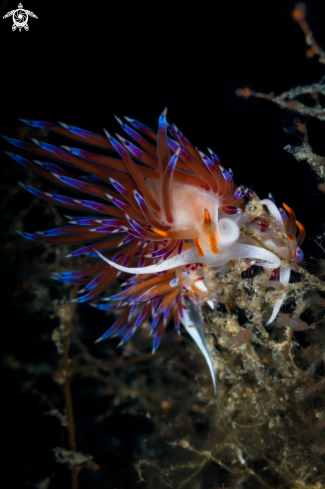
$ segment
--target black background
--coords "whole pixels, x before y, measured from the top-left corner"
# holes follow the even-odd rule
[[[289,138],[282,128],[291,129],[295,114],[282,110],[266,101],[239,99],[235,94],[235,88],[247,86],[257,91],[280,93],[295,86],[319,81],[324,72],[324,66],[305,56],[306,47],[303,34],[290,17],[295,1],[249,2],[186,3],[182,5],[152,4],[146,7],[140,2],[97,2],[93,4],[38,2],[34,0],[26,8],[35,12],[39,19],[29,19],[29,32],[11,32],[12,19],[1,20],[2,118],[6,126],[13,125],[18,117],[51,121],[61,121],[94,131],[100,131],[103,126],[112,132],[120,129],[112,114],[132,117],[155,129],[159,114],[167,105],[169,121],[175,123],[190,140],[202,150],[211,147],[219,156],[224,166],[233,168],[236,182],[252,186],[262,199],[271,191],[279,205],[284,201],[294,209],[299,220],[306,225],[308,235],[318,234],[322,221],[321,214],[315,210],[324,204],[317,196],[315,177],[305,163],[298,163],[282,149],[288,142],[299,144],[299,138]],[[325,46],[324,20],[325,8],[323,0],[307,2],[308,20],[319,44]],[[316,153],[323,154],[320,122],[307,119],[310,141]],[[4,12],[16,7],[13,1],[3,7]]]
[[[174,122],[191,142],[205,152],[207,145],[218,154],[224,167],[233,169],[235,182],[252,187],[262,199],[271,192],[279,206],[283,201],[295,210],[298,219],[306,226],[307,236],[320,235],[324,217],[324,195],[317,193],[317,181],[307,163],[297,161],[282,149],[287,143],[300,145],[301,139],[293,130],[294,113],[280,109],[267,101],[255,99],[241,100],[235,94],[236,88],[247,86],[258,91],[279,93],[290,88],[319,81],[325,72],[325,66],[305,56],[306,47],[303,34],[290,16],[295,2],[285,0],[253,2],[201,2],[172,5],[163,2],[151,3],[145,7],[142,1],[92,2],[86,3],[25,0],[23,6],[37,15],[38,19],[29,18],[29,32],[11,31],[12,19],[5,19],[0,21],[1,65],[1,125],[3,133],[10,134],[20,118],[50,121],[61,121],[99,133],[103,126],[111,132],[121,131],[112,114],[134,118],[155,129],[159,114],[167,105],[169,122]],[[325,48],[325,4],[323,0],[315,0],[307,3],[309,23],[319,44]],[[28,441],[36,435],[32,428],[15,429],[16,417],[21,411],[13,404],[19,402],[9,389],[4,395],[9,401],[8,413],[12,436],[21,441],[25,451],[29,450]],[[317,154],[325,155],[324,124],[309,118],[300,118],[307,123],[310,142]],[[1,17],[8,11],[17,8],[18,1],[1,4]],[[313,241],[307,239],[303,249],[307,257],[316,250]],[[38,449],[34,457],[40,457],[39,447],[52,442],[37,434]],[[10,322],[6,328],[16,328],[15,322]],[[4,340],[5,350],[12,345]],[[35,422],[35,431],[39,430],[41,425]],[[128,487],[116,482],[116,487]],[[7,289],[7,284],[2,281],[2,287]],[[36,229],[24,229],[32,233]],[[20,466],[17,471],[24,472]]]

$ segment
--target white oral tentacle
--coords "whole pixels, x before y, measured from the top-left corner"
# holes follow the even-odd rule
[[[199,310],[195,311],[193,307],[189,302],[185,302],[184,298],[182,296],[182,303],[188,309],[184,309],[183,312],[184,317],[180,319],[182,324],[193,339],[201,351],[205,358],[210,371],[214,388],[215,394],[217,391],[217,381],[211,353],[207,346],[204,331],[201,326],[203,322],[201,314]]]

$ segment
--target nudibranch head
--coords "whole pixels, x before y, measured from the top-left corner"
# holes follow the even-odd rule
[[[29,160],[8,152],[16,161],[64,189],[89,196],[78,198],[44,192],[23,184],[33,195],[82,214],[76,217],[68,217],[68,226],[34,234],[20,233],[25,237],[39,242],[83,245],[69,256],[88,254],[102,259],[88,269],[53,274],[54,279],[82,286],[77,302],[91,301],[103,293],[118,278],[126,278],[123,291],[92,306],[104,310],[124,309],[117,320],[97,341],[113,336],[121,336],[121,344],[129,339],[144,321],[151,318],[150,334],[153,338],[153,352],[157,349],[163,332],[172,318],[178,333],[182,324],[194,339],[207,360],[215,384],[215,377],[211,356],[205,342],[199,306],[206,301],[213,309],[217,299],[208,266],[215,273],[224,273],[230,266],[231,260],[246,259],[263,269],[273,269],[274,278],[288,284],[290,275],[281,266],[281,258],[301,260],[303,256],[300,247],[304,234],[304,229],[288,206],[279,210],[270,198],[258,202],[260,212],[248,216],[245,210],[245,200],[255,197],[250,189],[233,184],[232,169],[226,170],[215,153],[210,150],[208,155],[199,151],[188,141],[177,127],[167,123],[165,109],[159,118],[158,133],[133,119],[126,118],[127,123],[117,120],[132,142],[119,135],[115,138],[106,131],[104,136],[61,123],[59,125],[38,121],[22,121],[31,126],[40,127],[77,141],[105,150],[105,155],[69,146],[56,147],[50,144],[33,140],[33,144],[8,138],[9,143],[56,162]],[[241,234],[241,226],[246,226],[252,236]],[[295,239],[297,225],[300,235]],[[74,168],[74,173],[68,171],[69,166]]]

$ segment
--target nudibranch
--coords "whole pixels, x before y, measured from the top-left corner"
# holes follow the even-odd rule
[[[299,264],[303,260],[304,256],[300,246],[304,241],[306,234],[305,228],[296,218],[294,211],[287,205],[283,203],[284,209],[277,207],[271,194],[269,194],[269,199],[258,200],[258,205],[260,208],[258,213],[263,213],[262,206],[266,207],[268,213],[262,218],[257,217],[251,222],[245,223],[248,229],[252,229],[254,237],[261,240],[262,243],[279,256],[289,261],[292,259]],[[271,316],[265,325],[267,326],[272,323],[275,319],[285,298],[290,278],[291,270],[287,267],[281,266],[273,270],[270,280],[266,284],[266,286],[272,287],[281,292],[279,297],[274,306]],[[300,232],[296,238],[297,228]],[[263,271],[263,265],[259,268]]]
[[[21,232],[24,237],[38,242],[83,245],[68,256],[89,255],[102,258],[98,263],[86,269],[53,274],[53,279],[82,286],[77,302],[90,301],[102,293],[119,277],[125,279],[120,292],[91,305],[105,311],[123,310],[114,323],[97,341],[120,335],[122,344],[132,336],[145,320],[151,319],[150,334],[153,338],[153,352],[158,348],[163,332],[172,318],[178,334],[182,324],[195,341],[205,357],[216,389],[216,379],[211,354],[206,344],[200,307],[205,301],[214,309],[217,300],[210,271],[214,274],[228,272],[231,260],[247,259],[261,270],[272,269],[272,275],[267,286],[285,289],[289,282],[290,270],[281,266],[281,258],[301,260],[303,256],[300,247],[304,234],[303,226],[296,221],[293,211],[288,207],[279,210],[272,199],[259,200],[250,189],[234,184],[231,170],[226,170],[215,153],[209,149],[209,155],[199,151],[188,141],[177,127],[166,122],[166,109],[159,118],[158,133],[133,119],[117,120],[132,142],[119,135],[115,138],[106,131],[103,136],[62,123],[58,125],[39,121],[21,120],[28,125],[43,128],[81,143],[105,150],[106,154],[93,153],[85,149],[67,146],[59,147],[33,139],[33,143],[6,138],[12,145],[65,165],[37,160],[29,161],[19,155],[7,153],[24,166],[58,186],[71,191],[89,195],[91,200],[44,192],[22,184],[33,195],[82,214],[76,217],[68,217],[68,226],[32,234]],[[245,211],[245,199],[255,203],[259,210],[255,216]],[[284,294],[274,308],[270,322],[274,319],[284,298]],[[240,232],[243,225],[250,229],[252,237]],[[296,240],[296,225],[300,231]],[[65,167],[73,167],[73,174]]]

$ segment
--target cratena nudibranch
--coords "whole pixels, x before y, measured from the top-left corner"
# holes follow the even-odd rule
[[[231,267],[230,260],[248,259],[262,270],[271,268],[272,274],[268,285],[284,291],[290,280],[290,269],[281,266],[281,259],[301,261],[303,257],[300,246],[306,232],[290,208],[278,209],[272,198],[259,200],[250,189],[233,184],[232,171],[223,168],[217,155],[210,149],[208,155],[199,151],[187,140],[176,126],[166,123],[166,109],[159,118],[158,133],[133,119],[126,118],[127,123],[117,120],[133,142],[119,135],[115,139],[106,130],[103,136],[61,123],[57,125],[46,122],[23,120],[28,125],[47,129],[76,141],[104,149],[106,154],[100,154],[68,146],[58,147],[35,140],[31,144],[6,137],[11,144],[63,164],[62,167],[50,162],[35,160],[31,162],[18,155],[7,153],[18,162],[60,187],[89,196],[77,198],[43,192],[29,186],[24,186],[31,194],[81,214],[69,219],[68,226],[35,234],[21,233],[26,238],[40,242],[84,245],[69,256],[85,254],[100,257],[100,261],[90,268],[55,274],[53,278],[63,282],[83,285],[77,302],[91,301],[106,290],[118,277],[125,278],[122,292],[104,299],[96,306],[103,310],[123,309],[117,320],[97,341],[120,335],[122,344],[132,336],[146,319],[151,318],[150,334],[153,338],[153,352],[158,348],[163,332],[172,318],[178,334],[182,324],[195,341],[205,357],[216,389],[216,379],[211,354],[207,347],[203,330],[200,307],[205,301],[214,309],[217,300],[208,267],[212,273],[226,273]],[[253,199],[259,211],[254,215],[245,212],[245,201]],[[284,292],[275,305],[269,323],[274,320],[285,297]],[[252,236],[240,232],[243,225],[251,231]],[[82,172],[78,175],[68,172],[69,166]],[[296,239],[297,225],[300,233]]]

